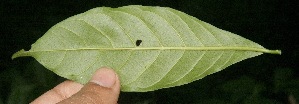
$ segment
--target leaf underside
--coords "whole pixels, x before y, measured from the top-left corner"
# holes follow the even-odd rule
[[[91,78],[92,73],[99,68],[106,66],[114,69],[120,77],[122,91],[137,92],[144,92],[186,84],[204,77],[208,75],[219,71],[235,63],[251,57],[257,56],[263,53],[280,53],[277,51],[267,50],[258,44],[232,33],[217,28],[184,13],[170,8],[132,5],[117,8],[101,7],[92,9],[84,13],[73,16],[55,25],[43,36],[34,43],[29,51],[22,50],[14,54],[12,58],[23,56],[32,56],[48,69],[65,78],[84,84]]]

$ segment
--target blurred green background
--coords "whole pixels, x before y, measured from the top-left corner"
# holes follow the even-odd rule
[[[299,73],[298,69],[299,59],[298,55],[299,49],[299,45],[295,43],[298,39],[298,29],[299,25],[298,4],[293,0],[192,0],[123,0],[121,1],[115,0],[21,0],[7,0],[1,1],[0,8],[1,17],[0,24],[0,50],[0,82],[0,104],[24,104],[28,103],[59,83],[65,80],[46,69],[34,59],[30,57],[22,58],[11,60],[12,53],[24,48],[28,50],[32,44],[46,32],[50,27],[63,20],[69,17],[86,11],[93,8],[105,6],[110,7],[116,7],[136,4],[140,5],[159,6],[167,6],[184,12],[217,27],[237,34],[260,44],[269,49],[282,49],[282,55],[272,55],[266,54],[250,59],[241,62],[231,66],[220,72],[208,76],[202,79],[186,85],[144,93],[122,92],[120,96],[119,103],[143,104],[162,103],[183,103],[220,104],[224,103],[237,104],[290,104],[293,100],[299,102]]]

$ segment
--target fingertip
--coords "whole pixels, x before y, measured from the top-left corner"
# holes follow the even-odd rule
[[[118,80],[117,77],[116,72],[115,74],[114,70],[111,69],[106,67],[102,67],[104,68],[101,68],[94,73],[90,81],[91,82],[99,85],[103,87],[109,88],[113,87],[114,83],[115,85],[116,80]]]

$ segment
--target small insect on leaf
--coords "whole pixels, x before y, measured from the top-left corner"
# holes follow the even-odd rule
[[[136,46],[139,46],[142,42],[142,40],[136,40]]]

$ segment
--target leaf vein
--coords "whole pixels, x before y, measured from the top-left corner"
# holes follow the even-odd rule
[[[201,43],[204,48],[205,46],[198,37],[199,36],[195,35],[194,31],[192,31],[192,30],[189,25],[190,24],[185,23],[187,22],[183,20],[182,17],[171,11],[167,9],[164,9],[167,11],[177,16],[178,18],[179,16],[179,18],[188,28],[196,38],[198,41],[199,42]]]
[[[137,77],[133,80],[131,80],[133,81],[127,84],[128,85],[135,82],[137,80],[138,80],[139,77],[147,70],[148,70],[149,67],[152,66],[152,65],[157,59],[160,55],[161,51],[159,51],[158,55],[154,58],[155,60],[148,65],[141,74],[137,75],[139,76]]]
[[[166,74],[157,81],[151,85],[149,86],[147,87],[149,87],[153,86],[161,81],[173,68],[180,60],[184,55],[185,54],[185,50],[184,50],[180,57],[178,59],[175,64],[174,64],[169,68],[171,69],[167,71]]]
[[[233,55],[234,57],[235,51],[233,51],[229,58],[225,61],[227,62],[223,62],[225,63],[218,68],[222,69],[223,69],[223,68],[231,59]]]
[[[96,60],[85,69],[82,70],[84,71],[82,71],[78,74],[76,75],[79,75],[85,72],[90,68],[96,64],[96,61],[97,63],[100,58],[98,57],[101,55],[96,55]]]
[[[121,72],[121,68],[122,70],[124,66],[128,64],[128,62],[132,57],[133,52],[132,51],[128,51],[131,52],[129,54],[131,55],[127,56],[130,58],[126,58],[126,60],[121,66],[119,69]]]
[[[175,81],[171,83],[168,84],[171,84],[175,83],[186,77],[186,75],[187,75],[194,70],[195,65],[196,66],[206,53],[205,51],[196,61],[198,61],[192,66],[191,70],[190,70],[184,75],[179,79],[178,79]]]
[[[221,42],[217,39],[213,33],[212,33],[205,27],[200,23],[192,18],[189,19],[193,21],[196,23],[202,27],[203,27],[203,30],[204,28],[207,32],[207,34],[209,34],[216,39],[220,46],[223,46]],[[202,22],[202,21],[201,20],[201,22]]]
[[[180,39],[183,44],[184,47],[186,47],[186,45],[182,38],[180,33],[174,28],[172,24],[163,17],[160,15],[154,12],[150,11],[147,11],[161,18],[163,19],[161,20],[163,20],[174,30],[176,34]],[[143,9],[143,11],[144,11],[144,10]]]
[[[202,75],[203,74],[205,74],[205,72],[211,69],[220,58],[221,60],[221,56],[222,57],[224,52],[222,51],[220,55],[218,55],[217,59],[212,59],[215,60],[211,62],[213,63],[205,69],[201,74],[199,74],[195,77],[193,78],[196,78]]]
[[[67,28],[68,27],[58,26],[59,27],[60,27],[70,32],[81,39],[82,40],[83,40],[85,46],[87,46],[86,40],[84,39],[79,35],[73,31]]]
[[[86,21],[82,19],[77,19],[78,21],[82,21],[96,30],[100,33],[104,35],[109,41],[113,48],[115,48],[115,47],[112,41],[106,33],[97,28],[90,24]]]
[[[108,17],[118,25],[121,29],[127,36],[130,40],[132,44],[134,44],[133,39],[132,40],[131,36],[129,36],[122,26],[114,19],[110,16],[108,14],[102,13],[102,14],[107,16]],[[110,10],[109,9],[109,11],[110,11]]]
[[[164,47],[162,43],[161,42],[161,41],[156,35],[149,27],[149,25],[144,22],[143,19],[138,16],[131,13],[124,11],[120,11],[119,9],[119,12],[122,12],[137,18],[143,25],[144,23],[144,27],[145,25],[147,29],[151,32],[153,36],[155,36],[159,43],[161,47]],[[135,7],[134,6],[134,8],[135,8]],[[138,9],[139,9],[139,8],[138,7]],[[117,11],[117,10],[116,9],[116,11]]]
[[[60,64],[55,65],[57,66],[52,69],[54,69],[56,70],[58,66],[59,67],[65,58],[67,51],[64,51],[64,54],[62,58],[59,63]],[[54,71],[55,70],[53,70],[53,71]]]

